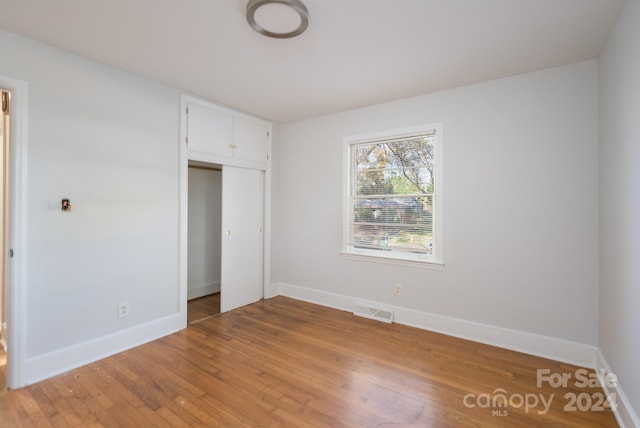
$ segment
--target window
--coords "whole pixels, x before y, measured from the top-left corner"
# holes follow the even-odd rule
[[[366,136],[346,137],[345,142],[346,176],[344,254],[376,260],[384,259],[392,261],[442,264],[441,209],[442,194],[441,125],[433,125]]]

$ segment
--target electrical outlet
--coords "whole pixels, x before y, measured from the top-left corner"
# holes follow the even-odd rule
[[[130,302],[126,301],[124,302],[120,302],[117,306],[117,315],[118,319],[126,317],[129,315],[129,303]]]
[[[396,296],[400,296],[402,291],[402,285],[398,283],[394,284],[394,295]]]

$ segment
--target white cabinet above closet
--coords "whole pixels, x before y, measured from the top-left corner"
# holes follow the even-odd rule
[[[266,169],[269,157],[269,144],[271,127],[270,123],[209,103],[193,98],[188,98],[185,114],[186,122],[186,141],[190,159],[262,169]]]
[[[269,130],[264,124],[239,117],[233,117],[233,145],[234,157],[246,160],[266,163],[268,159],[268,150]]]
[[[187,109],[187,142],[189,150],[206,153],[218,156],[222,156],[231,157],[232,153],[230,147],[232,143],[233,127],[232,116],[224,112],[222,112],[193,103],[189,103]]]

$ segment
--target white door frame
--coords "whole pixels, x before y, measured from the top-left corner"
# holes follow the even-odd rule
[[[10,139],[10,149],[9,234],[8,248],[13,250],[14,256],[8,260],[7,309],[7,384],[9,388],[15,389],[25,386],[26,333],[25,312],[25,298],[27,255],[26,245],[27,181],[28,83],[0,75],[0,87],[11,92]]]

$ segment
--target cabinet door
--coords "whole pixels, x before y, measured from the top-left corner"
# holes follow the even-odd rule
[[[222,175],[222,237],[221,260],[221,313],[261,300],[263,293],[263,219],[264,183],[263,172],[259,170],[235,167],[224,165]]]
[[[219,156],[231,157],[233,151],[231,147],[232,143],[232,116],[226,113],[207,108],[197,104],[190,103],[188,106],[187,127],[188,145],[189,150],[201,152]]]
[[[255,122],[241,118],[233,117],[233,134],[234,158],[255,162],[263,163],[267,163],[268,145],[268,129],[266,125],[261,123]]]

